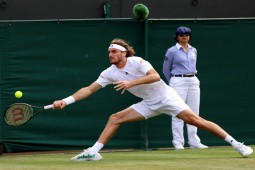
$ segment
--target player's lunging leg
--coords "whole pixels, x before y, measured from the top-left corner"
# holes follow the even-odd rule
[[[195,126],[201,129],[207,130],[208,131],[214,134],[223,139],[228,135],[223,129],[216,124],[210,121],[208,121],[195,114],[190,110],[185,110],[178,114],[178,117],[187,123]]]
[[[145,118],[140,114],[133,109],[132,108],[128,108],[124,110],[115,114],[111,115],[108,121],[106,126],[105,127],[98,140],[98,142],[103,143],[101,144],[106,144],[115,134],[119,127],[122,123],[138,121],[144,120]]]
[[[103,147],[115,134],[122,123],[138,121],[146,119],[144,117],[133,109],[129,107],[129,108],[126,109],[110,116],[106,126],[105,127],[98,140],[92,147],[85,150],[80,154],[72,158],[72,160],[77,161],[90,161],[90,160],[94,161],[101,160],[103,157],[98,153]]]
[[[202,118],[194,113],[190,110],[184,110],[178,114],[178,117],[184,121],[184,122],[198,127],[199,128],[206,130],[210,132],[223,139],[234,147],[236,151],[237,151],[244,157],[248,157],[253,151],[253,149],[248,146],[246,146],[243,144],[239,142],[238,142],[225,131],[219,126],[216,124],[210,121],[208,121]]]

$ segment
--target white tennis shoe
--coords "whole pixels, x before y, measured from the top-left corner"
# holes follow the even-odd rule
[[[72,158],[71,159],[71,160],[76,161],[98,161],[104,158],[97,152],[90,150],[90,148],[89,148],[85,150],[81,153],[77,155]]]
[[[201,143],[198,143],[194,145],[190,145],[190,148],[193,149],[205,149],[209,147]]]
[[[242,143],[239,142],[237,146],[236,145],[235,150],[239,152],[244,158],[248,157],[253,151],[253,149],[251,147],[247,146]]]
[[[175,150],[184,150],[184,146],[181,144],[176,144],[178,145],[174,145]]]

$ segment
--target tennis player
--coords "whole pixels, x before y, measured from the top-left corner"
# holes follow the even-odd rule
[[[91,147],[85,150],[81,153],[71,159],[75,161],[97,161],[103,159],[99,152],[103,147],[115,134],[122,123],[140,121],[159,115],[162,113],[173,116],[176,116],[181,119],[186,123],[193,125],[210,132],[230,143],[243,157],[248,157],[254,150],[248,146],[246,146],[242,143],[238,142],[220,127],[216,124],[210,121],[208,121],[200,117],[193,112],[191,110],[171,87],[164,83],[157,72],[153,69],[152,65],[148,62],[139,57],[134,57],[135,51],[125,40],[119,39],[114,39],[110,44],[108,50],[109,60],[112,65],[101,73],[97,80],[87,87],[83,87],[71,96],[61,100],[56,101],[53,103],[55,109],[61,109],[70,104],[79,101],[88,97],[98,90],[110,84],[114,84],[114,88],[118,91],[120,90],[122,95],[126,90],[143,100],[141,102],[134,104],[127,108],[111,115],[106,125],[97,142]]]

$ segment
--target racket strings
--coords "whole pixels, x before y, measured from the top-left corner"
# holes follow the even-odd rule
[[[11,106],[6,110],[5,119],[6,121],[9,125],[18,126],[22,124],[23,124],[29,120],[33,113],[33,111],[32,107],[26,104],[15,104]]]

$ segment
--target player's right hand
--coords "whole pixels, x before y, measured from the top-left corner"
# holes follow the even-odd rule
[[[63,109],[66,105],[66,103],[62,100],[57,100],[59,101],[55,101],[53,104],[54,108],[53,106],[53,109]]]
[[[116,85],[113,87],[117,90],[115,91],[118,91],[122,89],[121,95],[122,94],[128,89],[133,86],[132,82],[130,81],[122,80],[124,81],[117,81],[112,84]]]

